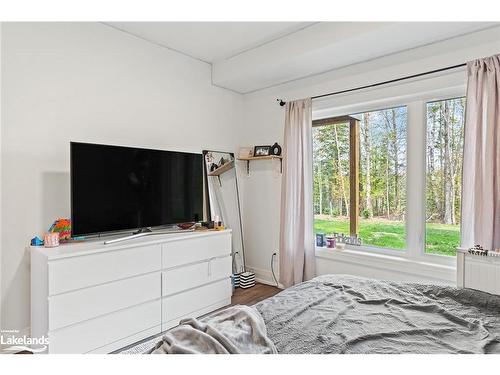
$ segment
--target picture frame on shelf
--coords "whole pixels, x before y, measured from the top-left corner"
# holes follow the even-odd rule
[[[269,145],[267,146],[255,146],[254,149],[254,157],[261,157],[270,156],[271,154],[271,146]]]

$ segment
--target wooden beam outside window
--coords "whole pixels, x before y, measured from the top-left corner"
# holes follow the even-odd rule
[[[336,116],[338,117],[333,117],[321,119],[313,120],[312,122],[312,126],[314,127],[318,126],[331,125],[347,123],[350,123],[350,121],[356,118],[349,116]]]

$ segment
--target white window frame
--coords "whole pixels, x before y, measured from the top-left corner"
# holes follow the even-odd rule
[[[427,117],[427,109],[426,104],[429,102],[450,99],[465,96],[465,75],[463,71],[459,71],[400,84],[338,97],[334,97],[313,102],[313,119],[331,117],[404,106],[407,108],[406,193],[407,200],[406,211],[406,247],[405,251],[392,249],[368,246],[353,246],[347,245],[346,248],[354,251],[374,253],[402,258],[413,261],[454,267],[457,257],[425,253],[426,176]]]

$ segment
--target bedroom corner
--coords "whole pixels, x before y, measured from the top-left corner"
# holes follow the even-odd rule
[[[209,374],[279,372],[302,374],[312,372],[399,374],[410,369],[458,374],[495,373],[500,352],[500,32],[499,5],[483,0],[466,7],[423,0],[397,4],[392,0],[327,3],[315,0],[310,3],[255,1],[236,8],[229,0],[206,2],[195,0],[169,4],[88,0],[84,3],[25,0],[0,4],[0,366],[2,373],[31,372],[121,373],[196,372]]]

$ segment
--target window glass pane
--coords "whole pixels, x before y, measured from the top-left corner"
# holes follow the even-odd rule
[[[404,250],[406,246],[406,229],[405,224],[406,202],[406,106],[379,111],[368,112],[361,114],[360,131],[361,140],[360,169],[360,182],[361,182],[359,203],[360,207],[360,235],[364,244],[399,250]]]
[[[315,218],[315,229],[316,233],[332,234],[339,233],[349,234],[349,204],[350,199],[349,180],[349,123],[340,123],[333,125],[326,125],[313,128],[314,208]]]
[[[405,249],[406,232],[405,225],[406,199],[406,136],[407,114],[406,107],[394,108],[351,115],[355,120],[358,128],[359,160],[358,170],[359,188],[358,234],[364,245],[401,250]],[[349,194],[350,178],[349,122],[344,124],[318,126],[313,128],[314,196],[315,232],[328,235],[336,232],[349,235],[351,219],[349,215],[350,198]]]
[[[360,119],[360,203],[360,236],[364,244],[374,246],[400,250],[404,250],[406,246],[406,230],[405,223],[406,201],[406,141],[407,107],[399,107],[385,110],[362,113]]]
[[[426,192],[426,252],[431,254],[448,255],[455,255],[456,249],[460,242],[461,175],[462,169],[463,137],[465,106],[465,97],[427,103],[427,109]]]

